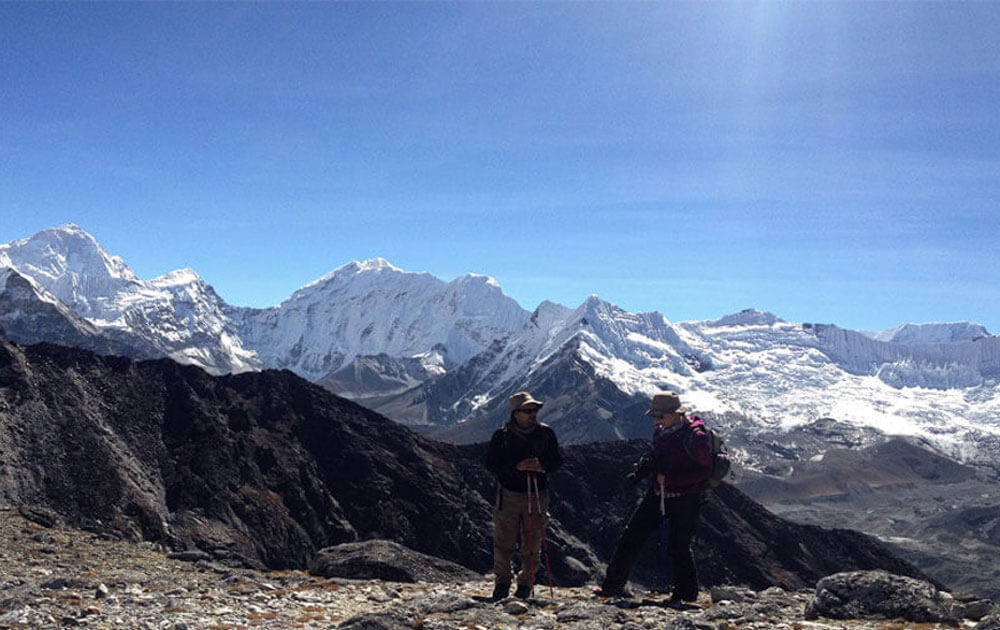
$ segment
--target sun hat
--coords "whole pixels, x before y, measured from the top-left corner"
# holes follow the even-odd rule
[[[509,408],[512,412],[528,405],[534,405],[538,408],[542,407],[544,403],[534,399],[529,392],[522,391],[514,394],[509,398],[508,403]]]
[[[687,407],[681,405],[679,393],[669,391],[654,395],[650,408],[645,415],[650,416],[656,416],[661,414],[678,413],[683,413],[688,411]]]

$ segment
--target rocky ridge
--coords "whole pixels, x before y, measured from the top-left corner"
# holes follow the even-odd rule
[[[703,593],[696,604],[680,609],[668,606],[661,595],[651,594],[620,600],[595,600],[588,587],[536,587],[535,597],[527,600],[486,601],[492,586],[487,576],[449,579],[437,573],[438,581],[395,582],[363,576],[327,578],[302,571],[263,571],[222,567],[202,557],[167,552],[151,543],[132,543],[66,527],[44,513],[25,512],[32,520],[8,506],[0,508],[0,561],[5,569],[0,584],[0,629],[75,627],[102,629],[284,628],[403,629],[574,629],[636,630],[652,628],[719,630],[743,629],[840,629],[875,630],[965,628],[996,630],[1000,625],[995,606],[990,601],[960,601],[924,582],[880,572],[855,572],[823,578],[816,589],[785,590],[775,587],[759,591],[734,587],[718,587]]]
[[[434,442],[284,370],[216,377],[165,359],[139,362],[46,344],[22,347],[0,340],[0,503],[48,509],[75,527],[130,539],[158,542],[178,551],[199,552],[226,564],[276,570],[305,568],[320,549],[344,543],[383,538],[481,572],[491,567],[491,507],[496,485],[482,463],[486,445],[456,446]],[[731,485],[723,484],[706,496],[704,526],[696,552],[702,560],[704,584],[736,583],[757,588],[802,588],[833,572],[878,568],[923,579],[924,575],[873,539],[851,531],[796,525],[775,517]],[[552,572],[562,584],[584,585],[602,571],[622,524],[642,489],[624,480],[631,464],[649,445],[636,441],[574,446],[565,449],[566,463],[553,477],[552,520],[549,529]],[[640,584],[656,581],[655,553],[647,553],[632,574]]]

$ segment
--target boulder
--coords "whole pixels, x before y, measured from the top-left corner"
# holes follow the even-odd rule
[[[479,580],[482,576],[458,564],[418,552],[392,541],[382,540],[370,540],[343,544],[321,549],[310,564],[309,572],[317,576],[359,579],[376,579],[398,582],[446,582]]]
[[[959,620],[952,597],[928,582],[883,571],[855,571],[835,574],[821,579],[817,584],[815,594],[806,609],[806,618],[811,619],[822,617],[838,619],[903,619],[914,622],[940,622],[953,623]]]

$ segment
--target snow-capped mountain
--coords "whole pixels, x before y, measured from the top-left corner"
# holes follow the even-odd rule
[[[40,232],[32,237],[0,246],[0,260],[34,282],[108,337],[126,345],[147,349],[142,356],[166,356],[183,363],[194,363],[213,373],[239,372],[260,368],[260,362],[245,347],[223,311],[224,301],[191,269],[175,271],[149,281],[140,280],[120,258],[110,255],[91,235],[73,224]]]
[[[646,437],[650,428],[643,407],[653,393],[666,388],[681,391],[685,401],[698,411],[757,425],[761,431],[790,430],[828,417],[888,434],[920,437],[959,459],[988,458],[1000,439],[1000,401],[995,378],[1000,361],[1000,338],[987,336],[947,343],[898,344],[879,341],[832,326],[787,323],[773,314],[747,310],[715,321],[672,323],[659,313],[632,314],[592,296],[575,311],[543,303],[522,331],[446,374],[404,394],[372,402],[391,416],[413,424],[442,424],[432,434],[455,441],[482,441],[506,416],[505,397],[522,387],[549,401],[544,417],[569,441]]]
[[[98,328],[74,312],[31,280],[19,274],[13,268],[0,266],[0,330],[9,340],[22,343],[30,343],[38,340],[40,336],[50,341],[100,352],[111,352],[113,343],[103,336]]]
[[[62,227],[43,231],[31,237],[0,246],[0,263],[17,269],[23,276],[28,277],[75,311],[79,315],[90,320],[110,321],[115,319],[117,296],[138,289],[142,285],[132,271],[120,258],[111,255],[89,234],[71,223]]]
[[[505,397],[524,388],[547,401],[543,419],[557,428],[564,443],[647,436],[650,422],[642,415],[652,393],[673,388],[697,411],[738,421],[747,435],[816,426],[829,417],[855,427],[920,438],[963,460],[990,459],[1000,439],[1000,401],[996,384],[1000,369],[1000,340],[975,323],[908,325],[873,336],[828,325],[790,323],[771,313],[749,310],[706,322],[672,322],[660,313],[630,313],[593,295],[576,309],[546,302],[530,313],[508,298],[490,277],[469,274],[447,283],[425,273],[408,273],[379,258],[348,263],[301,289],[273,309],[252,309],[226,305],[192,269],[180,270],[149,281],[139,279],[119,258],[109,255],[91,236],[76,226],[64,226],[0,247],[0,261],[107,338],[139,340],[160,354],[216,372],[285,367],[400,421],[456,441],[481,439],[506,418]],[[9,305],[5,322],[17,320]]]
[[[295,292],[288,300],[271,309],[230,308],[228,313],[240,330],[247,347],[255,351],[265,367],[289,369],[311,380],[320,380],[343,368],[356,358],[381,354],[399,358],[418,358],[430,375],[441,373],[462,363],[485,348],[494,340],[505,337],[523,326],[528,314],[512,299],[504,295],[495,281],[487,276],[467,275],[447,283],[425,273],[408,273],[379,258],[349,263]]]

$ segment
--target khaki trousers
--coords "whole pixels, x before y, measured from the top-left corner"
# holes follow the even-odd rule
[[[517,584],[534,586],[534,573],[539,568],[539,552],[548,518],[548,495],[546,490],[541,490],[539,498],[532,492],[531,511],[529,515],[528,494],[516,492],[501,488],[498,493],[494,513],[494,568],[495,582],[499,584],[510,584],[512,580],[511,561],[519,534],[521,539],[520,552],[520,569],[517,575]],[[541,510],[537,509],[540,498]]]

